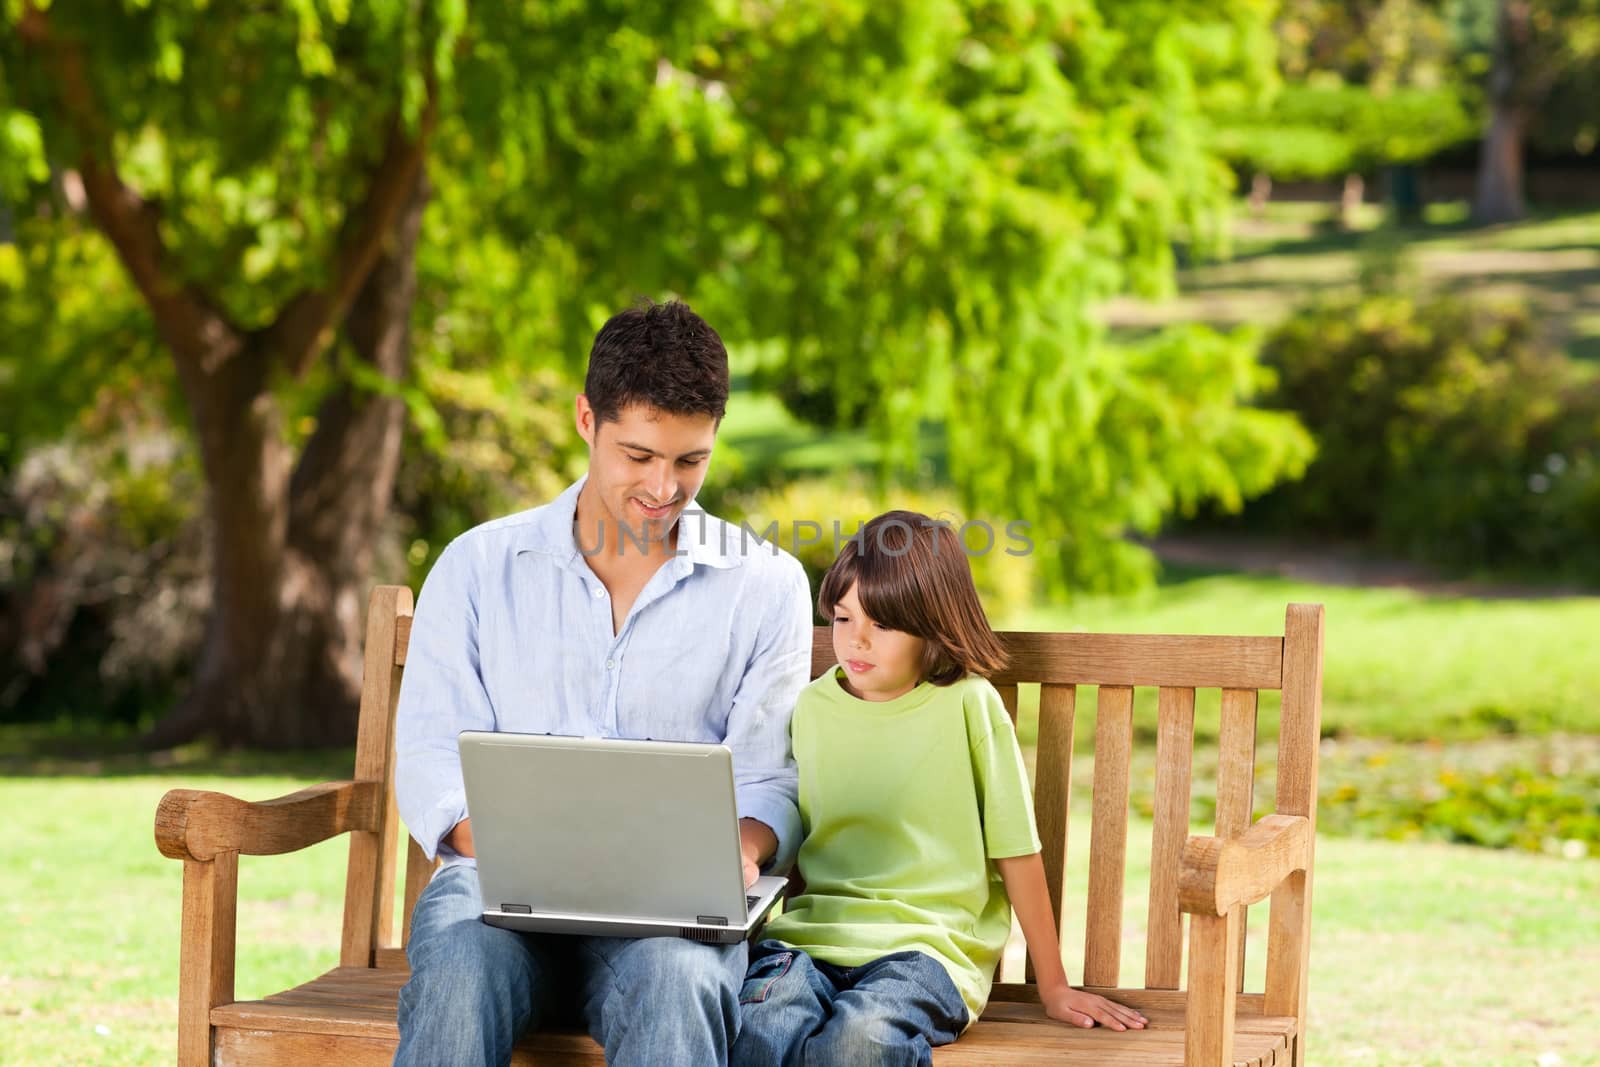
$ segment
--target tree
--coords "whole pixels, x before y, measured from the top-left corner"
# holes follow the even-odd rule
[[[1555,88],[1569,77],[1592,89],[1583,108],[1592,147],[1594,125],[1592,95],[1600,64],[1600,0],[1555,0],[1536,4],[1528,0],[1497,0],[1493,18],[1492,59],[1485,88],[1490,112],[1480,154],[1473,213],[1477,222],[1492,223],[1514,220],[1524,215],[1523,162],[1526,140],[1538,124]]]
[[[95,224],[111,243],[146,304],[156,333],[173,359],[207,480],[206,512],[213,581],[212,611],[189,698],[158,736],[173,741],[205,728],[229,738],[285,745],[322,743],[349,736],[349,716],[326,713],[349,705],[358,684],[361,599],[377,523],[388,509],[404,410],[397,400],[343,385],[328,389],[298,462],[287,444],[275,385],[307,376],[342,328],[350,358],[395,381],[404,374],[413,255],[424,195],[423,160],[436,113],[432,56],[415,56],[420,35],[449,39],[450,27],[369,14],[362,56],[341,66],[316,21],[237,13],[221,18],[197,5],[154,12],[23,8],[14,28],[21,54],[6,56],[20,99],[32,101],[55,160],[71,165]],[[306,253],[257,251],[272,241],[308,241]]]
[[[1278,66],[1283,85],[1269,98],[1225,115],[1219,145],[1231,162],[1257,174],[1255,197],[1260,200],[1272,179],[1345,178],[1344,217],[1348,225],[1365,189],[1363,175],[1381,167],[1406,167],[1473,136],[1476,130],[1470,83],[1458,68],[1450,28],[1442,0],[1364,0],[1355,4],[1325,0],[1289,0],[1277,14]]]
[[[1033,518],[1056,580],[1130,573],[1121,532],[1208,497],[1233,503],[1303,464],[1310,447],[1292,420],[1243,405],[1258,383],[1246,341],[1191,331],[1131,352],[1104,345],[1092,318],[1095,303],[1129,287],[1151,293],[1171,284],[1173,239],[1217,243],[1228,177],[1207,146],[1205,112],[1212,98],[1261,77],[1269,48],[1263,2],[843,3],[791,6],[415,4],[304,0],[286,11],[169,4],[108,11],[22,5],[0,55],[12,128],[38,132],[19,207],[41,210],[40,163],[80,178],[90,218],[116,250],[170,356],[204,470],[214,603],[191,694],[158,733],[166,741],[203,730],[246,744],[297,745],[350,737],[363,587],[394,484],[407,410],[436,447],[450,444],[439,396],[523,389],[540,367],[577,367],[599,315],[638,294],[686,293],[734,342],[770,344],[786,373],[820,375],[842,394],[869,397],[871,424],[906,462],[920,421],[944,428],[954,477],[969,505]],[[485,307],[478,289],[507,295],[511,312]],[[494,322],[462,322],[463,307]]]

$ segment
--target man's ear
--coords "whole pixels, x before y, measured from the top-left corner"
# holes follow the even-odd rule
[[[585,395],[581,393],[576,395],[575,404],[575,426],[580,436],[592,450],[595,444],[595,430],[597,425],[594,412]]]

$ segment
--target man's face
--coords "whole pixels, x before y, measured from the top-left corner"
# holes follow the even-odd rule
[[[675,415],[637,404],[624,409],[616,422],[599,422],[585,396],[578,395],[576,405],[577,430],[590,446],[589,487],[604,508],[605,542],[614,546],[622,528],[627,528],[635,539],[663,540],[704,481],[717,430],[717,420],[708,415]],[[580,529],[580,541],[591,544],[598,531]]]

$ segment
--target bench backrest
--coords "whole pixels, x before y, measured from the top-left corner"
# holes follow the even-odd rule
[[[1156,690],[1156,766],[1143,986],[1151,990],[1179,990],[1184,978],[1184,918],[1178,906],[1178,866],[1189,832],[1195,744],[1196,690],[1220,689],[1215,834],[1236,837],[1252,823],[1259,692],[1280,690],[1275,811],[1315,819],[1321,706],[1323,607],[1291,604],[1282,636],[1248,637],[1002,632],[1011,660],[1007,670],[992,678],[1015,721],[1021,704],[1038,706],[1035,806],[1052,904],[1061,917],[1079,686],[1095,687],[1094,759],[1084,960],[1075,980],[1096,988],[1120,985],[1136,689]],[[378,832],[352,834],[342,954],[343,965],[401,966],[413,907],[433,868],[409,838],[399,939],[395,938],[396,859],[401,840],[393,793],[394,711],[410,635],[413,597],[407,588],[389,586],[374,590],[369,611],[356,779],[382,781],[386,807]],[[1264,990],[1241,999],[1240,1010],[1303,1018],[1311,889],[1309,869],[1292,877],[1272,898]],[[812,675],[817,677],[834,663],[828,627],[815,629]],[[1239,922],[1240,991],[1246,936]]]

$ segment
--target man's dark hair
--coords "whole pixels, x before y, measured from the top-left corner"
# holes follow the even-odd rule
[[[681,301],[674,300],[659,304],[648,301],[612,316],[597,333],[590,353],[584,392],[599,422],[616,421],[630,405],[640,404],[674,415],[709,415],[721,421],[730,389],[727,351],[715,330]]]

